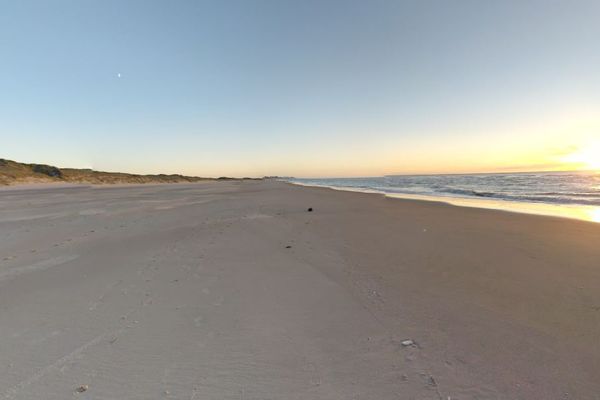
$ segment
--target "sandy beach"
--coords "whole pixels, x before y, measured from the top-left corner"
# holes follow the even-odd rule
[[[327,399],[600,399],[600,224],[573,220],[453,206],[441,203],[393,199],[384,196],[296,186],[274,181],[231,181],[173,185],[36,187],[0,190],[0,399]]]

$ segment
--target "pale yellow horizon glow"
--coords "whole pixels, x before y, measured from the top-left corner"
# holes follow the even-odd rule
[[[569,171],[600,170],[600,120],[597,113],[587,110],[583,112],[568,112],[545,120],[517,121],[519,126],[504,125],[488,131],[489,135],[478,134],[486,128],[467,134],[452,134],[437,141],[425,140],[419,143],[401,143],[396,146],[390,146],[385,158],[385,174],[485,173],[543,171]],[[409,149],[400,153],[395,153],[393,148],[403,148]]]
[[[573,129],[562,129],[553,133],[545,131],[529,134],[521,133],[489,136],[485,137],[476,135],[458,138],[451,136],[433,140],[426,137],[420,140],[377,141],[369,144],[340,146],[332,156],[328,147],[315,145],[288,153],[267,149],[259,155],[241,155],[234,166],[224,160],[205,160],[202,165],[176,165],[177,172],[191,174],[242,176],[257,176],[273,175],[312,178],[373,176],[413,174],[497,173],[506,172],[552,171],[600,170],[600,136]]]
[[[563,157],[562,161],[567,165],[574,165],[578,169],[600,170],[600,139],[585,145],[581,148]]]
[[[92,160],[90,167],[99,170],[114,170],[137,173],[177,173],[200,176],[243,176],[260,177],[270,175],[312,178],[374,176],[412,174],[444,174],[548,171],[600,170],[600,106],[589,106],[562,113],[529,114],[523,119],[508,119],[503,122],[484,120],[467,124],[463,121],[441,126],[423,126],[411,128],[399,126],[355,127],[342,127],[337,130],[325,131],[319,140],[300,140],[302,132],[289,132],[289,136],[276,143],[268,143],[256,150],[248,151],[242,146],[228,145],[229,158],[217,157],[206,151],[199,158],[196,146],[191,145],[183,149],[166,147],[162,156],[153,158],[164,160],[164,164],[146,164],[148,156],[136,163],[130,158],[120,164],[104,165],[105,159]],[[122,149],[125,155],[132,149]],[[177,159],[168,156],[177,153]],[[40,162],[35,158],[29,162]],[[327,132],[335,134],[330,137]]]

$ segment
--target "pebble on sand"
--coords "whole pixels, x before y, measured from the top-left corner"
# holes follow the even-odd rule
[[[406,347],[414,345],[414,341],[409,339],[402,341],[401,344]]]
[[[81,393],[86,392],[89,388],[89,386],[87,385],[82,385],[78,387],[77,386],[76,391],[77,393]]]

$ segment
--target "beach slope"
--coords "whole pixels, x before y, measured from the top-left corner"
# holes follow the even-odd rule
[[[452,206],[440,203],[392,199],[377,195],[296,186],[274,181],[230,181],[202,183],[119,187],[54,187],[0,192],[0,399],[277,399],[598,399],[600,384],[600,225],[579,221]]]

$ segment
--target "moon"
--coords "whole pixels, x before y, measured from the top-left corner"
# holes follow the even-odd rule
[[[117,73],[117,77],[120,78],[121,78],[121,73]]]

